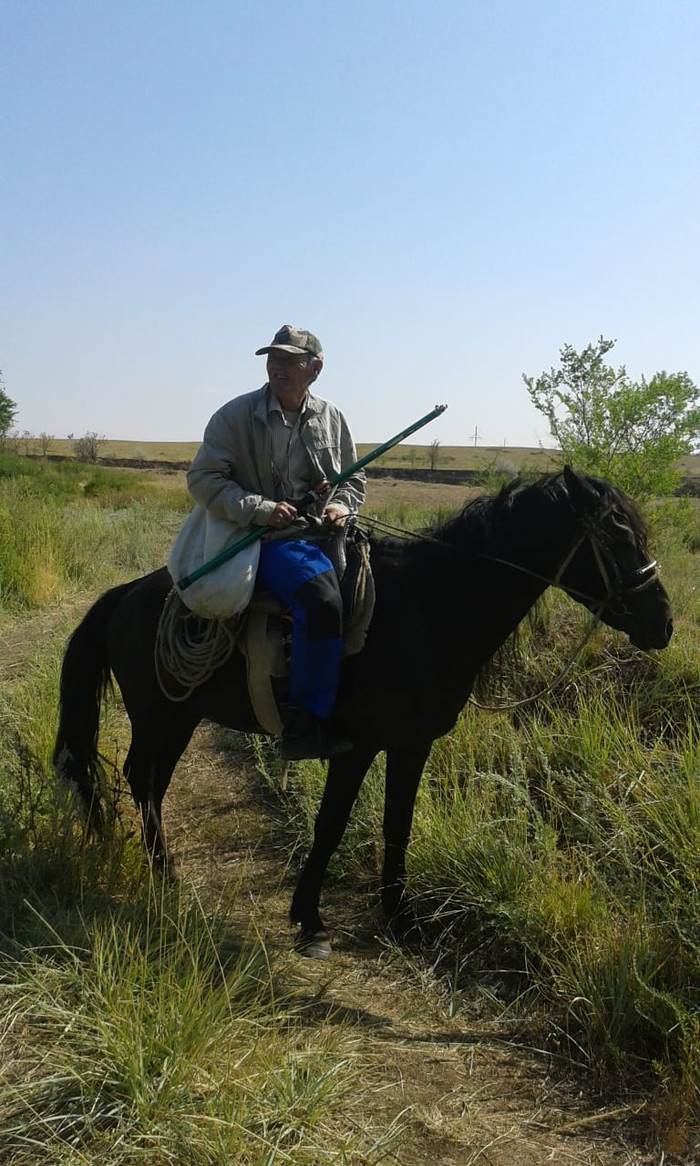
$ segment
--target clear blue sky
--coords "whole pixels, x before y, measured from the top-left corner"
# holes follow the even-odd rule
[[[611,356],[634,376],[683,369],[700,382],[700,5],[697,0],[361,0],[4,0],[0,16],[3,68],[1,364],[6,391],[19,406],[17,428],[63,436],[93,430],[115,439],[198,441],[210,413],[228,398],[264,383],[264,363],[252,354],[285,321],[312,329],[323,342],[327,361],[317,391],[342,406],[360,442],[381,441],[443,401],[450,409],[417,440],[468,443],[522,445],[548,441],[547,426],[531,405],[520,375],[550,368],[564,342],[581,348],[601,334],[619,341]]]

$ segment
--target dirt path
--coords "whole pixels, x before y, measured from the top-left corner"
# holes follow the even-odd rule
[[[359,1053],[368,1066],[368,1095],[374,1122],[400,1120],[404,1130],[395,1147],[393,1161],[406,1166],[540,1166],[543,1162],[571,1166],[644,1166],[674,1161],[658,1150],[654,1154],[635,1145],[641,1125],[633,1110],[575,1090],[546,1055],[523,1048],[488,1024],[481,1028],[449,1015],[449,1000],[429,973],[417,971],[374,933],[378,925],[365,893],[349,887],[330,887],[323,900],[334,926],[334,954],[325,965],[294,956],[292,963],[295,990],[312,1003],[320,1025],[332,1018],[356,1022]],[[217,729],[206,725],[199,732],[179,766],[165,806],[166,826],[182,871],[206,896],[223,894],[243,920],[265,935],[271,946],[287,953],[292,942],[287,913],[295,872],[284,870],[285,854],[272,815],[265,811],[262,781],[243,737],[239,749],[222,751]]]

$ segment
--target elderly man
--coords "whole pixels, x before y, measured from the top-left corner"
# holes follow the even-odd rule
[[[312,492],[318,496],[308,512],[323,521],[322,533],[332,534],[362,505],[365,491],[365,474],[359,470],[331,492],[328,481],[358,459],[347,423],[337,407],[309,392],[324,366],[320,341],[310,332],[285,324],[256,355],[267,355],[267,383],[259,389],[229,401],[212,416],[187,477],[188,489],[199,505],[244,527],[252,524],[268,528],[262,541],[257,580],[291,611],[292,623],[289,704],[283,708],[282,757],[288,760],[334,756],[352,748],[349,742],[331,731],[327,722],[335,703],[342,650],[342,605],[337,574],[308,523],[300,517],[293,502]]]

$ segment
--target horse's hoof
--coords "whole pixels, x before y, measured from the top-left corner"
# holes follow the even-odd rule
[[[330,939],[328,932],[324,930],[312,932],[300,929],[294,941],[295,950],[303,957],[320,961],[324,961],[330,958],[332,951]]]

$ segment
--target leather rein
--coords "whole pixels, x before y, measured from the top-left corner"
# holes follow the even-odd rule
[[[658,580],[658,562],[651,560],[625,577],[620,574],[613,559],[617,580],[613,585],[598,535],[600,526],[614,508],[610,502],[592,518],[582,523],[582,527],[552,578],[506,559],[483,552],[472,552],[474,557],[501,564],[537,579],[549,586],[557,587],[578,600],[590,604],[593,618],[568,659],[553,680],[537,693],[519,700],[498,705],[483,704],[470,694],[469,702],[484,711],[504,711],[528,705],[541,698],[560,684],[600,622],[604,611],[611,601],[622,605],[613,613],[621,616],[628,610],[624,602],[626,597],[642,592]],[[585,540],[589,540],[598,570],[605,588],[605,595],[601,600],[562,583],[563,576]],[[404,530],[374,520],[375,524],[411,537],[439,543],[443,541],[432,536]]]
[[[606,566],[598,535],[598,529],[603,520],[611,513],[613,506],[609,505],[596,515],[594,519],[583,523],[583,528],[576,538],[557,569],[553,579],[514,562],[483,552],[474,552],[475,557],[507,566],[539,580],[550,586],[558,587],[577,599],[597,605],[602,613],[610,599],[622,599],[626,596],[641,592],[658,580],[658,564],[656,560],[651,560],[636,570],[628,577],[630,581],[625,586],[625,578],[618,573],[618,585],[612,585],[609,571]],[[592,596],[578,589],[563,585],[562,580],[563,576],[579,549],[588,538],[599,572],[605,587],[606,593],[602,600],[597,600]]]
[[[596,605],[592,610],[592,620],[566,662],[551,682],[533,695],[516,701],[495,705],[483,704],[470,694],[469,702],[481,710],[490,711],[503,711],[524,706],[539,700],[558,686],[570,670],[581,651],[601,621],[602,614],[612,600],[621,605],[614,614],[623,615],[628,609],[624,603],[625,597],[642,592],[659,579],[657,560],[651,560],[625,577],[620,574],[613,558],[613,562],[618,578],[616,584],[612,583],[598,536],[599,526],[612,510],[612,505],[608,504],[590,520],[583,523],[583,529],[577,536],[556,572],[555,577],[551,579],[518,564],[483,553],[478,553],[478,557],[503,564],[565,591],[573,597]],[[575,588],[564,586],[561,579],[580,548],[587,539],[590,543],[597,567],[605,588],[605,596],[599,600]]]

